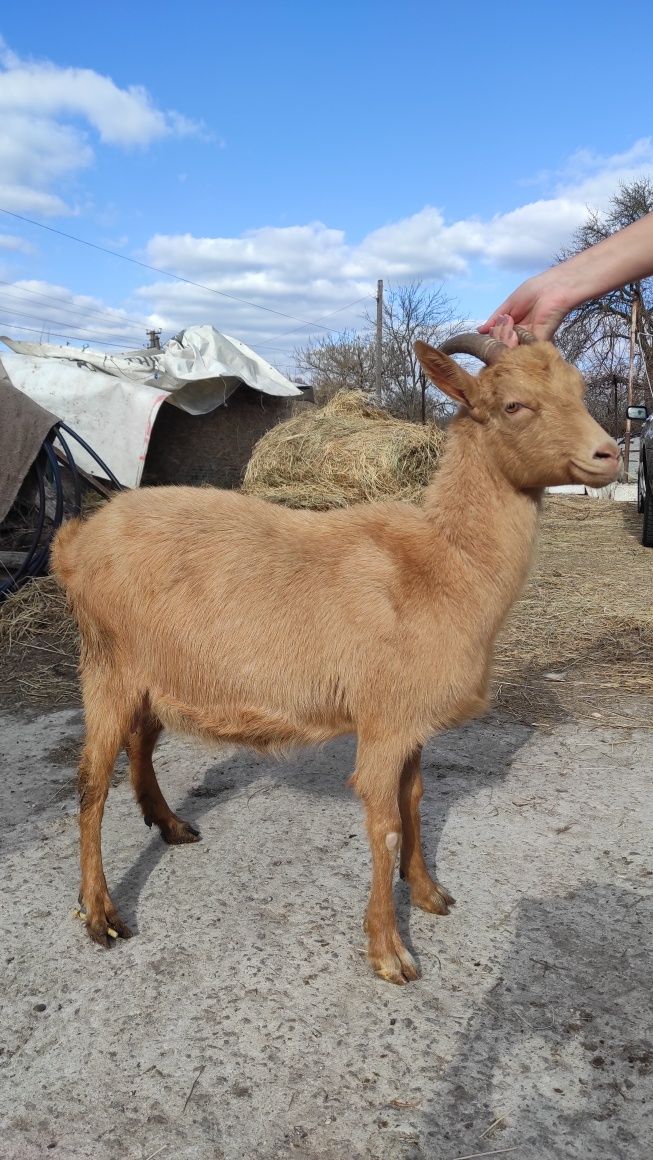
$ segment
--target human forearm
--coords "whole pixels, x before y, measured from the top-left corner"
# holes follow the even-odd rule
[[[518,287],[498,308],[479,329],[483,333],[489,332],[501,315],[509,315],[513,322],[522,325],[540,339],[550,339],[566,315],[576,307],[590,299],[599,297],[630,282],[653,275],[653,212],[599,243],[529,279]]]
[[[558,280],[558,284],[566,287],[570,310],[591,298],[599,297],[630,282],[637,281],[653,274],[653,212],[640,219],[624,229],[548,271],[552,281]]]

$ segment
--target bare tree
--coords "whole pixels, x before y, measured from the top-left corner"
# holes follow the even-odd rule
[[[639,318],[638,335],[642,366],[640,371],[643,381],[648,377],[653,381],[653,277],[631,284],[585,303],[570,314],[559,331],[557,339],[567,358],[580,364],[588,380],[595,379],[609,384],[615,374],[619,377],[624,371],[629,343],[632,305],[635,295],[639,301]],[[608,209],[603,213],[590,208],[586,222],[577,230],[570,247],[559,255],[560,261],[586,249],[653,211],[653,184],[647,179],[639,179],[626,184],[622,183],[611,199]]]
[[[383,325],[382,380],[383,405],[391,412],[401,417],[417,420],[444,418],[451,410],[448,401],[422,374],[413,349],[415,339],[419,338],[436,345],[461,328],[456,324],[454,303],[440,287],[434,289],[415,282],[408,285],[389,289],[384,300]],[[311,342],[296,352],[297,363],[311,378],[317,401],[324,402],[340,389],[357,389],[371,393],[374,389],[375,352],[374,347],[375,318],[368,316],[362,333],[345,332],[335,337],[324,337]]]
[[[324,404],[339,390],[370,390],[374,374],[374,353],[369,335],[346,331],[334,337],[326,336],[310,342],[295,352],[296,363],[310,377],[316,401]]]
[[[442,418],[450,409],[448,401],[424,376],[414,352],[414,341],[419,338],[436,346],[456,331],[454,303],[445,293],[442,287],[431,289],[418,282],[390,289],[384,301],[383,318],[383,357],[382,380],[384,401],[389,410],[401,417],[416,420],[427,417]]]
[[[621,361],[603,366],[595,365],[592,369],[584,371],[587,384],[586,405],[595,419],[616,439],[624,435],[627,400],[627,391],[629,367],[627,362]],[[640,376],[636,376],[634,382],[634,400],[645,402],[647,393],[646,381]]]

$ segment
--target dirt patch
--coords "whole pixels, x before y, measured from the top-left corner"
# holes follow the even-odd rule
[[[66,767],[77,765],[80,754],[81,744],[79,735],[75,735],[64,739],[47,752],[46,757],[49,762],[54,765]]]
[[[426,857],[459,902],[446,919],[410,907],[407,885],[397,879],[395,895],[400,927],[421,965],[422,980],[399,989],[377,979],[366,963],[362,920],[369,887],[369,855],[362,813],[345,783],[356,758],[351,740],[340,740],[282,764],[244,752],[221,756],[170,735],[162,737],[155,764],[171,807],[202,830],[201,844],[174,848],[146,826],[126,784],[109,793],[102,841],[110,889],[137,936],[105,953],[91,944],[74,912],[79,887],[76,802],[58,795],[63,770],[48,763],[47,752],[71,738],[73,713],[55,711],[25,724],[2,717],[0,762],[12,775],[0,780],[0,908],[3,1020],[0,1098],[3,1160],[169,1158],[240,1160],[442,1160],[494,1152],[525,1160],[642,1160],[650,1153],[651,1051],[649,1027],[651,939],[650,845],[653,733],[575,724],[535,730],[507,721],[478,721],[434,739],[426,749],[423,828]],[[226,787],[217,797],[196,793],[201,784]]]

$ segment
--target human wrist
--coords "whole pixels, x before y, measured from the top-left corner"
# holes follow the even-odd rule
[[[555,266],[542,275],[541,292],[545,291],[547,295],[555,299],[558,306],[566,313],[576,308],[596,294],[596,280],[598,272],[593,269],[593,262],[585,260],[591,257],[588,251]]]

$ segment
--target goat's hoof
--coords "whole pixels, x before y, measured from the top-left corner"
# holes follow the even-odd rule
[[[438,884],[434,883],[427,889],[418,891],[411,893],[411,903],[415,906],[427,912],[440,915],[446,915],[450,913],[450,909],[455,903],[455,899],[442,887]]]
[[[200,832],[190,824],[179,818],[174,818],[173,821],[164,823],[159,825],[161,836],[167,844],[188,844],[198,842],[201,837]]]
[[[371,964],[376,974],[382,979],[397,985],[403,985],[420,977],[420,971],[413,957],[402,944],[398,944],[397,953],[389,953],[379,957],[370,955]]]
[[[132,932],[116,913],[110,917],[104,917],[94,920],[86,919],[86,929],[91,940],[105,949],[109,948],[117,938],[128,939],[132,937]]]

